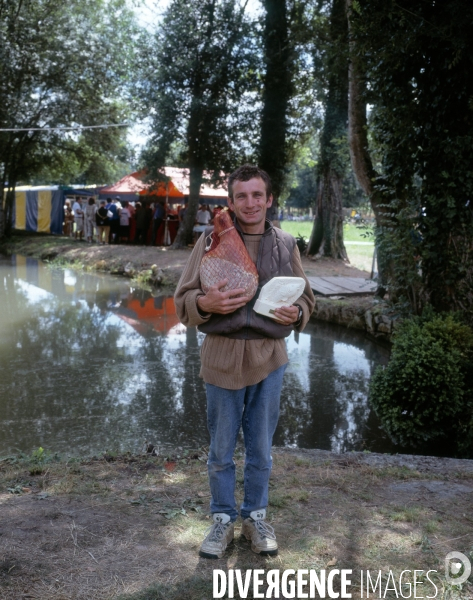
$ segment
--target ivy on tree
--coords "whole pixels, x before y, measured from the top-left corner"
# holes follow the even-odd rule
[[[471,133],[473,124],[473,39],[471,32],[473,5],[467,0],[452,0],[448,2],[427,2],[423,0],[395,1],[353,0],[350,15],[352,73],[350,95],[351,138],[355,172],[372,202],[378,217],[378,244],[390,263],[386,281],[391,295],[404,300],[412,312],[419,312],[429,302],[436,310],[462,310],[473,320],[473,137]],[[361,112],[368,101],[373,107],[369,127],[381,161],[375,170],[370,160],[365,126]]]

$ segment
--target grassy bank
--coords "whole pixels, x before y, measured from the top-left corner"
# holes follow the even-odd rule
[[[403,570],[437,570],[430,576],[437,587],[437,598],[473,598],[473,585],[456,588],[446,583],[443,570],[445,555],[453,549],[471,555],[473,548],[473,522],[470,503],[473,495],[473,461],[361,454],[337,455],[322,451],[296,451],[275,449],[268,516],[278,535],[280,554],[274,558],[262,558],[252,553],[247,542],[239,538],[239,523],[234,543],[221,560],[209,561],[198,557],[199,544],[210,522],[207,514],[209,498],[206,470],[206,453],[202,450],[164,457],[104,455],[90,459],[60,459],[37,452],[30,458],[11,457],[0,461],[0,501],[2,513],[0,543],[0,597],[4,600],[24,598],[58,599],[184,600],[211,599],[213,569],[276,569],[281,572],[287,569],[352,569],[351,597],[360,598],[360,570],[369,570],[375,578],[381,570],[383,594],[390,571],[397,579]],[[241,501],[243,456],[237,455],[237,499]],[[424,579],[423,597],[434,595],[435,589]],[[409,598],[407,584],[412,574],[405,574],[404,596]],[[400,598],[391,588],[383,597]]]
[[[374,248],[374,240],[372,235],[366,235],[373,230],[357,227],[351,223],[346,223],[344,226],[344,239],[351,266],[370,272],[371,271]],[[304,221],[281,221],[281,228],[295,237],[301,236],[308,240],[310,237],[312,229],[312,222]]]
[[[92,272],[102,272],[129,277],[137,286],[148,287],[158,287],[165,288],[171,293],[175,287],[190,253],[188,249],[174,251],[167,247],[156,247],[128,245],[106,245],[90,244],[62,236],[35,234],[21,234],[13,236],[4,242],[0,248],[0,252],[7,254],[16,254],[38,258],[55,266],[72,268]]]

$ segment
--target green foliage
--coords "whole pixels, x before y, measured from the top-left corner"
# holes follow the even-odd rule
[[[391,210],[392,223],[375,228],[378,257],[384,265],[389,265],[387,290],[389,294],[390,303],[402,316],[408,316],[413,313],[418,315],[428,303],[428,297],[422,277],[422,259],[421,255],[423,238],[419,230],[419,216],[413,206],[400,207],[398,201],[394,200],[391,205],[384,208]]]
[[[80,170],[85,171],[94,159],[84,160],[84,148],[93,149],[95,139],[100,138],[106,147],[106,133],[84,134],[79,141],[77,133],[52,129],[72,126],[112,124],[125,121],[128,111],[122,99],[129,97],[127,85],[133,60],[132,46],[135,33],[132,13],[124,0],[92,0],[85,2],[74,0],[63,5],[52,0],[15,0],[3,4],[0,13],[0,87],[2,98],[0,109],[0,129],[27,129],[23,131],[0,131],[0,187],[7,183],[13,189],[19,181],[27,183],[41,172],[53,171],[78,149]],[[7,196],[6,221],[10,221],[13,195]],[[2,205],[0,205],[0,238],[3,233]],[[27,128],[43,129],[48,131],[32,131]]]
[[[288,195],[284,202],[285,207],[303,208],[308,209],[314,206],[317,192],[317,188],[316,173],[314,167],[304,167],[304,168],[294,170],[293,177],[293,186],[290,190]]]
[[[39,448],[33,451],[31,455],[31,458],[32,462],[36,463],[41,464],[44,462],[45,456],[45,452],[43,448],[39,446]]]
[[[416,251],[421,260],[421,275],[423,290],[423,302],[414,301],[412,311],[417,313],[422,303],[430,302],[436,310],[465,310],[473,317],[473,215],[471,199],[473,195],[473,113],[471,102],[473,95],[473,39],[471,32],[473,5],[469,0],[452,0],[448,2],[427,2],[423,0],[397,1],[357,0],[351,19],[353,35],[353,51],[362,62],[368,84],[365,100],[373,106],[370,122],[372,138],[381,161],[379,176],[375,183],[375,192],[382,196],[390,211],[393,229],[400,223],[399,246],[406,238],[405,231],[410,223],[422,235],[422,241]],[[402,268],[394,268],[389,275],[392,284],[399,290],[405,285]],[[409,260],[412,246],[406,249],[405,260]]]
[[[405,320],[395,332],[391,358],[387,367],[376,370],[370,384],[370,400],[387,431],[397,443],[432,451],[435,444],[442,443],[453,453],[473,458],[473,330],[451,314],[434,314],[430,309],[424,316]]]
[[[60,147],[50,155],[43,153],[43,162],[38,172],[28,180],[30,184],[39,185],[45,182],[62,185],[79,184],[85,185],[92,184],[111,184],[137,168],[135,156],[126,139],[126,128],[110,128],[106,129],[84,131],[77,140],[65,140]],[[120,118],[120,111],[117,106],[116,120]]]
[[[234,0],[172,0],[154,36],[144,35],[141,41],[141,69],[139,89],[144,109],[151,119],[151,137],[143,157],[152,173],[166,164],[170,155],[185,166],[218,171],[233,168],[245,153],[243,139],[247,150],[254,146],[254,111],[250,95],[257,83],[255,37],[250,35],[250,23],[243,7]]]
[[[139,92],[151,121],[151,136],[142,158],[146,165],[151,179],[160,179],[160,170],[171,159],[178,159],[177,166],[189,167],[189,200],[185,217],[174,242],[174,247],[182,247],[192,240],[192,231],[199,202],[199,192],[205,170],[212,173],[212,180],[218,181],[223,171],[230,172],[255,146],[255,114],[252,94],[257,84],[256,64],[259,56],[254,47],[255,41],[245,9],[237,0],[172,0],[156,33],[150,40],[148,35],[142,38],[142,72]]]

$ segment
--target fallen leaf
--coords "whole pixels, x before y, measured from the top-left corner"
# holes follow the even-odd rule
[[[329,567],[335,566],[337,563],[337,558],[333,557],[327,564],[326,566]]]

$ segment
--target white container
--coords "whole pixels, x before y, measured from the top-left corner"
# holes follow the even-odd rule
[[[254,306],[254,310],[260,314],[275,319],[274,310],[283,306],[290,306],[301,296],[305,286],[305,280],[300,277],[275,277],[262,287],[260,294]]]

